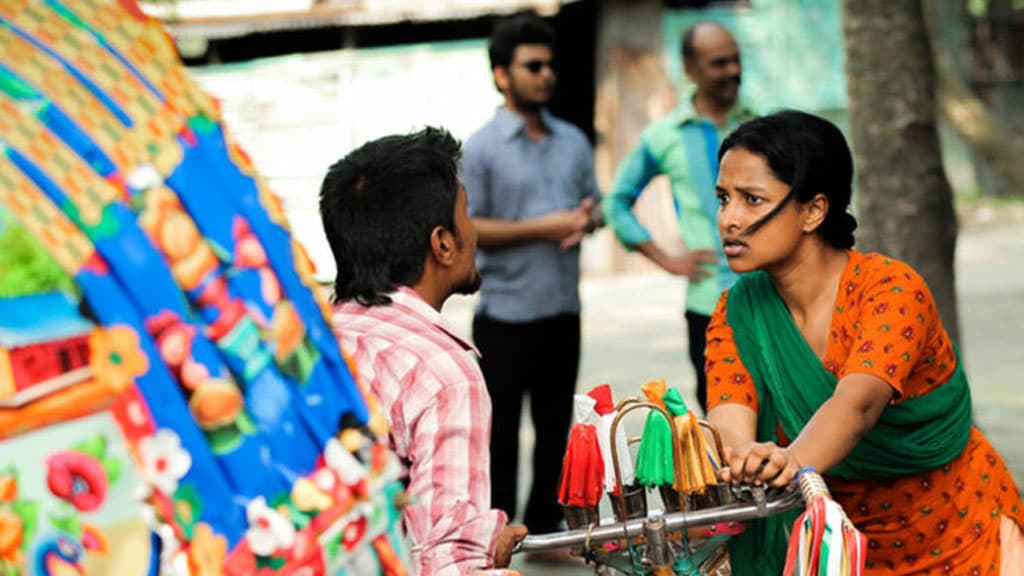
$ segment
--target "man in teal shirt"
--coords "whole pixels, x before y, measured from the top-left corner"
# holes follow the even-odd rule
[[[716,22],[700,22],[687,30],[682,36],[682,55],[685,72],[697,87],[674,111],[644,129],[638,144],[619,167],[613,185],[602,201],[603,216],[626,248],[638,251],[667,272],[687,278],[686,309],[690,354],[697,378],[697,396],[702,409],[706,409],[706,381],[704,369],[705,332],[718,296],[737,279],[725,261],[717,226],[717,150],[720,142],[741,123],[754,117],[753,113],[738,102],[741,68],[739,48],[730,32]],[[668,254],[655,244],[649,231],[641,224],[632,211],[633,205],[651,179],[661,173],[669,177],[682,240],[687,250],[681,254]]]

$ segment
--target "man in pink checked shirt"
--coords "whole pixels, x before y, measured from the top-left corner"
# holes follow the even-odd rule
[[[476,232],[467,214],[465,189],[457,177],[461,144],[443,129],[429,128],[413,134],[383,138],[366,143],[330,167],[321,187],[320,202],[322,221],[337,264],[334,325],[345,349],[353,358],[359,378],[379,400],[390,425],[389,444],[407,467],[410,504],[403,512],[403,524],[410,542],[412,571],[421,575],[487,574],[508,565],[514,543],[527,535],[525,526],[508,526],[505,512],[490,508],[489,449],[491,405],[473,345],[457,335],[439,313],[450,294],[471,294],[479,288],[480,278],[475,265]]]

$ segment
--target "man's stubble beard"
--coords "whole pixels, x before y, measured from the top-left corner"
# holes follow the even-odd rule
[[[480,288],[482,284],[482,278],[478,271],[474,270],[472,277],[468,278],[462,282],[456,285],[453,289],[453,294],[468,295],[475,294]]]
[[[534,113],[538,112],[547,106],[550,102],[553,89],[549,90],[547,97],[542,99],[541,101],[528,99],[523,96],[521,92],[514,83],[510,86],[509,97],[516,108],[519,110],[530,113]]]
[[[730,107],[736,104],[739,98],[739,92],[741,84],[741,76],[737,76],[732,78],[722,80],[716,83],[716,89],[714,93],[720,104]],[[722,94],[727,87],[731,82],[735,82],[735,91],[727,97]]]

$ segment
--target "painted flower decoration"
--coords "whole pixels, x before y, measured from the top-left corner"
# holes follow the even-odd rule
[[[334,499],[329,495],[329,491],[323,489],[314,481],[307,478],[300,478],[295,484],[291,492],[291,500],[298,510],[305,512],[313,511],[320,512],[329,508],[333,505]],[[333,488],[333,479],[331,479],[332,485]]]
[[[188,551],[188,557],[190,572],[193,576],[222,576],[225,559],[227,555],[227,541],[223,536],[215,534],[207,523],[201,523],[196,526]]]
[[[240,268],[259,268],[267,265],[268,261],[266,254],[257,236],[252,232],[250,227],[246,221],[240,217],[236,217],[233,223],[233,235],[235,242],[235,247],[233,257],[235,265]]]
[[[177,322],[161,330],[157,342],[158,349],[161,357],[169,366],[180,367],[191,357],[192,343],[195,337],[195,327],[181,322]]]
[[[205,430],[215,429],[234,423],[244,406],[244,399],[239,389],[229,381],[215,378],[210,378],[195,388],[189,402],[189,408],[198,425]]]
[[[331,438],[329,439],[325,448],[324,457],[326,464],[332,469],[337,472],[344,484],[350,486],[356,484],[367,476],[367,471],[357,458],[348,451],[337,438]]]
[[[277,511],[268,507],[263,497],[257,497],[250,502],[247,508],[247,517],[249,528],[246,534],[246,539],[252,552],[259,556],[271,556],[278,550],[290,548],[295,541],[296,533],[294,526]]]
[[[284,362],[301,344],[305,336],[305,327],[294,306],[289,302],[284,302],[275,307],[271,324],[271,333],[275,343],[275,359],[280,363]]]
[[[281,572],[290,576],[318,576],[328,572],[324,562],[324,551],[316,536],[307,530],[298,533],[295,541],[288,554],[288,560]]]
[[[90,364],[95,378],[116,391],[124,390],[133,384],[135,378],[148,370],[148,360],[139,347],[139,338],[135,331],[127,326],[114,326],[109,328],[94,330],[89,336],[90,356]]]
[[[17,563],[21,561],[22,556],[20,551],[24,536],[24,525],[20,516],[8,510],[0,510],[0,566],[4,562]]]
[[[159,429],[155,435],[142,439],[139,444],[140,457],[142,461],[142,472],[145,479],[165,495],[172,497],[177,488],[178,482],[187,472],[191,466],[191,455],[181,447],[180,440],[176,433],[167,429]]]
[[[105,555],[109,553],[110,547],[110,543],[105,533],[98,527],[87,522],[81,522],[80,526],[81,532],[80,539],[83,548],[95,554]]]
[[[99,508],[105,500],[108,486],[107,473],[98,459],[91,455],[73,451],[60,451],[52,454],[46,459],[47,471],[47,485],[54,495],[70,503],[80,511],[90,512]]]
[[[18,489],[16,477],[11,473],[5,473],[0,478],[0,503],[7,503],[15,501],[18,496]]]
[[[368,522],[366,516],[358,516],[346,525],[342,534],[341,543],[346,551],[351,551],[362,541],[366,531]]]
[[[115,415],[125,437],[136,444],[141,438],[150,436],[155,430],[152,415],[138,389],[125,391],[114,403],[112,410]]]
[[[186,540],[190,540],[193,536],[194,531],[200,523],[199,520],[202,516],[203,506],[202,501],[194,486],[190,482],[180,486],[174,495],[173,506],[174,518],[176,525],[180,526],[184,534]]]

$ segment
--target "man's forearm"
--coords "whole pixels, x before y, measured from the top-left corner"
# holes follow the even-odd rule
[[[664,269],[665,268],[668,257],[663,250],[662,250],[655,244],[653,240],[650,240],[636,244],[632,248],[646,257],[653,263]]]
[[[410,536],[413,542],[412,557],[421,574],[464,574],[494,567],[494,554],[498,539],[508,520],[503,511],[493,509],[481,511],[469,503],[457,503],[448,507],[444,516],[435,516],[429,529],[417,535],[417,526],[423,526],[414,520],[409,523],[413,532]],[[415,511],[410,517],[417,517]]]
[[[477,232],[477,242],[480,247],[487,248],[497,248],[511,246],[544,239],[545,229],[540,220],[536,219],[518,221],[514,220],[502,220],[487,218],[474,218],[473,223]]]

